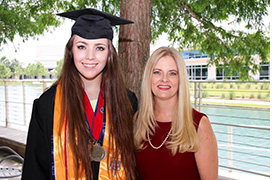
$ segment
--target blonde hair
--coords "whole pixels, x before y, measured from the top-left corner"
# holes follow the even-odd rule
[[[175,61],[177,65],[179,77],[178,102],[176,107],[174,107],[176,112],[172,121],[172,125],[171,140],[167,142],[167,148],[171,150],[173,156],[178,152],[180,153],[189,152],[193,152],[197,151],[198,147],[198,143],[196,130],[194,124],[192,114],[192,107],[190,99],[190,95],[188,77],[185,64],[183,59],[180,53],[176,49],[168,47],[162,47],[155,50],[147,62],[144,72],[143,77],[141,88],[141,95],[138,114],[137,114],[135,126],[134,131],[135,145],[137,150],[144,149],[144,141],[148,141],[147,135],[155,133],[155,128],[157,125],[156,121],[154,117],[154,104],[153,95],[151,89],[151,82],[152,74],[154,67],[160,58],[167,56],[171,56]]]

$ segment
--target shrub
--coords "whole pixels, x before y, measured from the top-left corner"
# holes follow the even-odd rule
[[[229,95],[229,99],[232,100],[235,98],[235,93],[234,92],[230,92]]]
[[[207,98],[209,95],[207,91],[203,91],[202,94],[202,98]]]
[[[270,101],[270,93],[267,93],[266,96],[265,100],[266,99],[268,101]]]
[[[253,99],[255,98],[254,94],[250,94],[250,97],[248,98]]]
[[[262,96],[260,92],[257,97],[258,99],[262,99]]]

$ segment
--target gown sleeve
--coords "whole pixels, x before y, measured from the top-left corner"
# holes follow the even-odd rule
[[[51,137],[53,106],[53,102],[49,100],[51,98],[46,98],[46,95],[38,99],[34,100],[32,113],[27,138],[26,148],[23,166],[22,180],[48,180],[52,179],[51,160]]]
[[[33,106],[32,114],[28,132],[27,140],[26,149],[24,160],[23,169],[22,180],[31,180],[36,179],[45,180],[50,179],[49,174],[48,157],[49,151],[48,153],[47,140],[46,135],[43,129],[40,125],[39,123],[40,121],[40,117],[38,108],[38,100],[35,100]]]
[[[128,95],[128,97],[133,108],[134,114],[138,109],[138,100],[134,92],[131,91],[127,89]]]

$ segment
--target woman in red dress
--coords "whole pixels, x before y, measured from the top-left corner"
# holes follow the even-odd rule
[[[139,110],[136,114],[136,122],[134,131],[135,143],[137,151],[136,156],[137,168],[140,179],[146,180],[155,179],[177,179],[189,179],[193,180],[200,179],[214,180],[218,179],[218,163],[217,142],[209,120],[205,114],[199,112],[192,108],[188,83],[188,77],[184,61],[179,52],[173,48],[163,47],[156,50],[151,56],[146,65],[143,78]]]

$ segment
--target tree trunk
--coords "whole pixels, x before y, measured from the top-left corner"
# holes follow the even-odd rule
[[[121,0],[121,16],[135,22],[131,25],[120,26],[119,39],[119,47],[118,51],[120,62],[124,72],[126,86],[136,94],[139,99],[140,92],[141,82],[144,69],[146,62],[149,57],[150,53],[151,29],[150,25],[151,19],[151,11],[152,5],[151,0]]]

